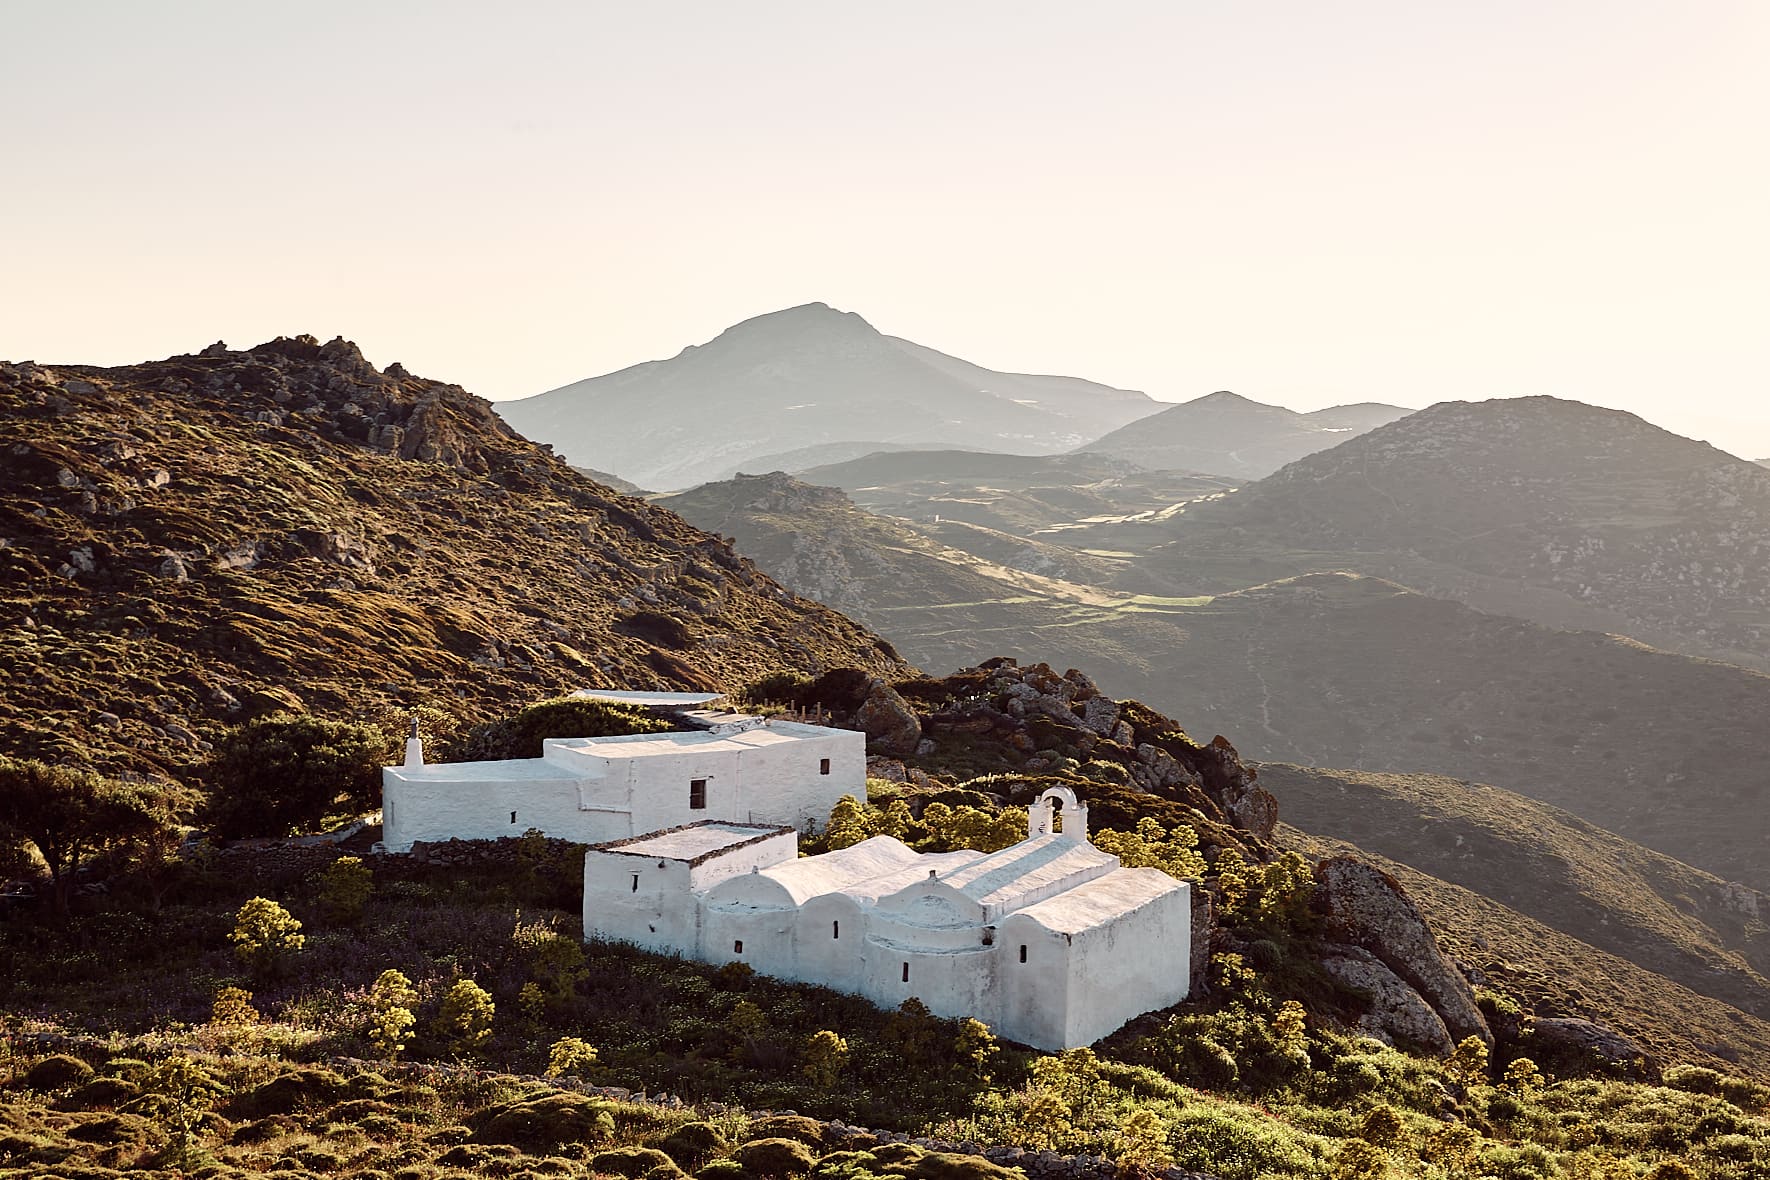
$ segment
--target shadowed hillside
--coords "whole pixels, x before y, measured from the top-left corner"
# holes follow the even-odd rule
[[[430,697],[467,712],[593,684],[688,688],[738,685],[771,670],[817,671],[836,664],[906,671],[886,644],[836,613],[793,597],[720,542],[665,511],[609,491],[508,430],[484,402],[457,387],[370,366],[352,344],[304,337],[114,369],[0,364],[0,647],[0,751],[164,770],[194,758],[211,727],[284,706],[350,714]]]

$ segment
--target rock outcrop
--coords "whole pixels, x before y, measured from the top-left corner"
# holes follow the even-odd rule
[[[1315,867],[1315,906],[1324,918],[1324,933],[1330,940],[1366,950],[1420,996],[1441,1021],[1453,1042],[1475,1035],[1491,1046],[1493,1038],[1468,982],[1439,948],[1431,928],[1396,880],[1375,866],[1347,855],[1327,858]]]
[[[882,680],[874,680],[854,719],[867,736],[870,749],[888,755],[914,755],[921,740],[922,728],[916,713],[896,690]]]
[[[1320,959],[1321,966],[1331,978],[1366,997],[1369,1010],[1358,1019],[1359,1026],[1387,1043],[1411,1046],[1442,1056],[1453,1052],[1454,1043],[1442,1019],[1414,988],[1404,981],[1372,953],[1358,947],[1345,947]]]
[[[1619,1075],[1656,1084],[1661,1081],[1660,1065],[1653,1055],[1632,1039],[1602,1024],[1582,1018],[1537,1018],[1531,1024],[1529,1050],[1533,1058],[1572,1071],[1589,1069],[1613,1076]]]

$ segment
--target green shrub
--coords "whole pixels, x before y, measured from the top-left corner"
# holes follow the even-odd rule
[[[140,1095],[140,1087],[129,1080],[111,1077],[99,1077],[77,1088],[61,1103],[62,1109],[81,1110],[113,1109],[125,1105]]]
[[[708,1163],[695,1173],[696,1180],[751,1180],[751,1174],[734,1159],[717,1159]]]
[[[795,1139],[776,1137],[755,1139],[738,1148],[734,1157],[746,1172],[773,1180],[802,1175],[810,1172],[816,1157],[807,1145]]]
[[[241,1117],[256,1118],[318,1108],[339,1099],[345,1093],[346,1081],[330,1068],[303,1068],[278,1076],[235,1098],[230,1107],[231,1112]]]
[[[218,742],[204,773],[212,791],[203,818],[221,837],[283,836],[316,830],[333,817],[370,810],[378,803],[383,763],[387,762],[392,748],[386,736],[374,728],[315,717],[278,714],[254,720],[228,731]]]
[[[489,993],[472,980],[463,979],[457,981],[445,995],[435,1021],[436,1033],[446,1040],[457,1054],[479,1053],[490,1039],[495,1006]]]
[[[338,924],[351,924],[360,920],[373,891],[373,874],[359,857],[343,856],[336,859],[318,874],[318,902],[329,921]]]
[[[256,974],[267,977],[280,973],[291,957],[303,949],[306,939],[300,932],[303,924],[278,903],[264,897],[254,897],[245,902],[236,915],[234,928],[228,938],[234,945],[236,956]]]
[[[615,1137],[616,1127],[611,1105],[605,1101],[567,1092],[557,1092],[501,1104],[483,1113],[471,1135],[475,1143],[512,1145],[531,1152],[554,1149],[569,1143],[604,1143]]]
[[[924,1152],[907,1170],[900,1173],[921,1180],[1022,1180],[1023,1173],[997,1165],[979,1156],[934,1152]]]
[[[600,1152],[591,1157],[590,1164],[594,1172],[636,1178],[642,1177],[660,1167],[666,1169],[669,1175],[682,1175],[674,1160],[662,1151],[647,1147],[631,1147]]]
[[[656,1145],[685,1171],[697,1170],[710,1160],[727,1152],[731,1144],[718,1128],[707,1122],[694,1121],[677,1128]]]
[[[822,1123],[808,1117],[796,1115],[772,1115],[750,1121],[749,1132],[751,1140],[790,1139],[814,1148],[820,1148],[824,1145],[826,1132]]]
[[[39,1061],[26,1072],[25,1081],[33,1089],[41,1091],[56,1091],[82,1085],[92,1080],[95,1073],[91,1065],[81,1059],[65,1054],[57,1054]]]
[[[565,1037],[557,1040],[550,1046],[546,1077],[582,1076],[597,1063],[598,1054],[595,1048],[577,1037]]]

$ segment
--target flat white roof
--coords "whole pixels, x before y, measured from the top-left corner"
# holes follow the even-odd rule
[[[793,723],[776,722],[769,725],[734,733],[718,733],[707,731],[674,731],[661,733],[588,738],[549,739],[543,744],[547,747],[575,751],[594,756],[612,758],[631,758],[705,752],[736,752],[819,738],[827,739],[845,731]]]
[[[771,835],[794,835],[792,830],[778,827],[714,822],[702,822],[604,846],[603,851],[625,853],[670,860],[691,861],[711,853],[744,844]]]
[[[724,699],[724,693],[658,692],[593,689],[584,689],[571,694],[572,698],[597,700],[639,706],[687,707],[705,705]]]

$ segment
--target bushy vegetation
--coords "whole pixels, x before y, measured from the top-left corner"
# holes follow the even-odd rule
[[[211,792],[202,819],[224,838],[282,836],[319,830],[332,821],[372,810],[378,803],[382,767],[389,759],[393,748],[386,734],[377,728],[307,715],[276,714],[247,722],[224,733],[204,771]]]
[[[141,785],[112,781],[89,771],[24,759],[0,757],[0,842],[7,852],[21,843],[31,844],[51,875],[53,903],[58,914],[67,913],[70,887],[83,865],[106,853],[153,848],[156,837],[171,830],[170,800],[165,793]]]

